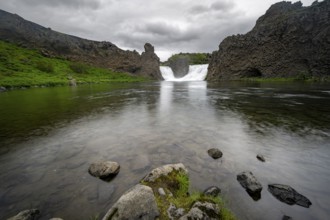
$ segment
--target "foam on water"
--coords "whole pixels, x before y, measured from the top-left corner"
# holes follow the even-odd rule
[[[205,80],[207,74],[208,64],[204,64],[202,65],[190,65],[189,67],[189,71],[187,75],[181,78],[176,78],[171,68],[167,66],[161,66],[160,69],[163,77],[165,81],[201,81]]]

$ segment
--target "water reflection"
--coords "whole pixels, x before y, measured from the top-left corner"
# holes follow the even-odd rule
[[[122,193],[135,184],[152,168],[168,163],[184,163],[189,170],[193,189],[203,190],[212,185],[219,185],[229,205],[241,219],[280,219],[284,213],[296,219],[323,219],[330,214],[329,205],[330,159],[329,120],[330,110],[329,105],[330,95],[325,88],[318,87],[302,86],[292,87],[258,84],[226,84],[214,85],[203,82],[162,82],[149,84],[93,86],[78,87],[73,91],[63,88],[55,88],[43,90],[27,90],[0,95],[0,103],[5,103],[7,108],[0,107],[1,123],[5,122],[6,128],[2,128],[2,143],[11,143],[0,147],[3,151],[0,155],[0,218],[4,219],[22,210],[33,207],[41,208],[43,220],[58,216],[64,219],[85,219],[98,213],[102,216],[109,206],[115,202]],[[245,170],[251,170],[265,188],[269,183],[280,183],[290,185],[310,199],[313,204],[309,209],[302,210],[298,207],[293,207],[282,204],[272,197],[266,190],[262,191],[261,199],[254,203],[236,180],[236,175]],[[102,159],[120,162],[121,171],[109,184],[90,176],[87,171],[89,164]],[[219,147],[224,153],[223,159],[214,160],[208,156],[207,150],[213,147]],[[18,134],[27,137],[22,141],[7,142]],[[43,129],[50,127],[43,135],[35,136],[34,129]],[[259,153],[266,157],[266,163],[260,163],[255,157]],[[34,117],[24,117],[34,111]],[[17,98],[26,101],[18,103]],[[26,128],[21,128],[22,122]]]

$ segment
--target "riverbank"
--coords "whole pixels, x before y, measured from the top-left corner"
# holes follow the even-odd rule
[[[23,48],[0,40],[0,87],[5,87],[5,89],[35,87],[46,87],[68,85],[70,80],[74,79],[77,84],[96,83],[125,82],[139,82],[148,81],[151,80],[145,77],[131,75],[128,73],[122,73],[111,70],[92,66],[81,63],[73,62],[60,58],[51,58],[43,56],[39,51]]]

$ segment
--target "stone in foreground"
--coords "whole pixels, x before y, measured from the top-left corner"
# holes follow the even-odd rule
[[[265,162],[265,159],[263,155],[259,154],[255,157],[260,161],[263,162]]]
[[[260,199],[261,198],[261,194],[262,186],[261,184],[256,178],[253,174],[253,173],[249,171],[245,171],[237,175],[237,179],[243,188],[245,188],[249,195],[256,201]]]
[[[203,192],[205,194],[203,195],[209,196],[216,197],[220,195],[221,191],[221,189],[216,186],[212,186],[208,188]]]
[[[207,202],[196,202],[192,207],[188,213],[180,218],[180,220],[192,220],[190,219],[197,220],[204,220],[208,219],[209,220],[213,220],[220,219],[220,214],[218,205],[216,204],[211,203]]]
[[[302,195],[297,192],[296,190],[289,186],[280,184],[269,184],[268,187],[269,192],[280,201],[290,205],[294,205],[295,204],[299,205],[303,207],[310,208],[308,207],[313,204],[311,202],[309,199]]]
[[[133,219],[150,220],[156,219],[159,215],[158,206],[157,208],[156,200],[154,196],[153,191],[150,187],[144,185],[138,184],[129,190],[123,195],[119,199],[112,207],[107,213],[102,220],[110,220],[129,219]]]
[[[153,182],[159,178],[163,176],[167,176],[168,175],[172,172],[175,171],[182,172],[186,174],[188,174],[188,171],[182,163],[177,163],[179,164],[171,164],[165,165],[161,167],[153,169],[149,174],[142,179],[142,181],[147,182]]]
[[[209,155],[210,156],[214,159],[217,159],[222,157],[223,155],[223,154],[220,150],[215,148],[212,148],[207,151]]]
[[[6,220],[36,220],[38,217],[40,213],[40,211],[36,209],[32,209],[30,210],[26,210],[19,213],[15,216],[8,219]]]
[[[106,162],[100,162],[92,163],[89,168],[89,173],[93,176],[98,177],[102,179],[106,179],[111,178],[118,174],[120,169],[120,165],[116,162],[108,161],[104,161]]]

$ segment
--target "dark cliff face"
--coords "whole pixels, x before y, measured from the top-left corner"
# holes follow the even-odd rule
[[[325,0],[322,2],[314,2],[310,7],[302,7],[301,2],[294,3],[288,2],[280,2],[273,5],[267,10],[266,14],[258,19],[254,28],[247,34],[228,37],[220,43],[219,50],[213,53],[209,66],[207,80],[219,80],[234,79],[244,77],[291,77],[303,75],[304,76],[317,76],[330,75],[330,0]]]
[[[76,61],[87,63],[96,66],[107,68],[139,75],[148,76],[157,79],[162,79],[159,68],[159,59],[153,50],[147,50],[151,45],[147,43],[145,47],[146,51],[141,55],[135,51],[125,51],[119,48],[115,45],[109,42],[101,42],[84,39],[77,37],[57,32],[26,20],[17,15],[0,10],[0,39],[12,43],[29,48],[39,49],[44,56],[54,57],[57,56]]]

